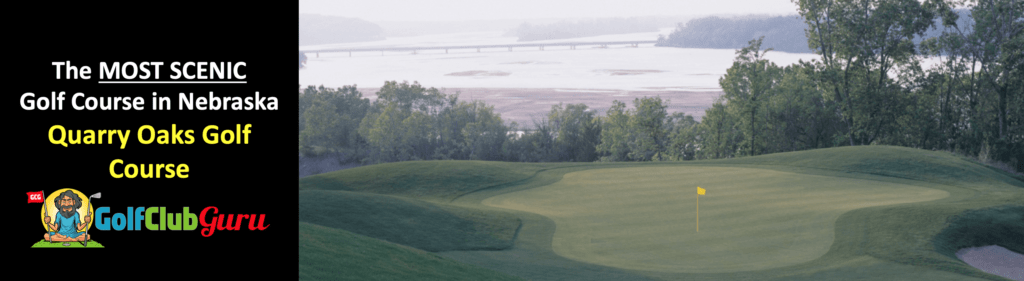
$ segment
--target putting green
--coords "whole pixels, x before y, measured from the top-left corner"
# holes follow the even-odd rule
[[[834,223],[841,214],[857,208],[934,200],[949,197],[949,192],[922,187],[861,179],[820,176],[749,168],[697,167],[644,167],[587,170],[565,174],[561,180],[551,185],[499,195],[482,201],[487,205],[536,213],[551,218],[557,225],[552,242],[553,252],[571,259],[620,268],[668,272],[713,273],[761,270],[808,262],[824,255],[834,241]],[[696,231],[697,185],[707,190],[707,194],[700,196],[700,232]]]

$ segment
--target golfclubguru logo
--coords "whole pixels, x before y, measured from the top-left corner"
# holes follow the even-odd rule
[[[110,208],[105,206],[97,209],[96,212],[99,217],[96,226],[97,230],[106,231],[112,230],[117,231],[138,231],[144,228],[153,231],[193,231],[197,228],[197,224],[202,227],[201,234],[204,238],[211,236],[217,231],[239,231],[243,229],[243,225],[247,223],[249,231],[262,231],[269,227],[269,224],[265,225],[265,214],[221,214],[216,206],[209,206],[205,208],[197,215],[191,212],[190,207],[182,207],[180,213],[169,213],[166,207],[126,207],[126,213],[116,213],[110,214]]]
[[[46,196],[44,191],[28,192],[28,203],[43,203],[40,213],[40,219],[46,231],[42,240],[31,246],[35,248],[68,247],[102,248],[102,245],[94,241],[88,231],[93,222],[94,214],[92,207],[92,200],[101,198],[100,192],[87,197],[82,192],[66,187]]]
[[[245,229],[252,231],[262,231],[270,227],[265,222],[266,214],[222,214],[217,206],[204,207],[197,215],[187,206],[180,208],[180,213],[169,212],[167,207],[127,207],[125,213],[115,213],[107,206],[92,208],[92,200],[101,198],[101,192],[88,196],[77,190],[66,188],[47,195],[44,191],[27,192],[29,203],[42,203],[41,218],[43,225],[46,230],[41,241],[36,243],[32,248],[57,247],[77,247],[102,248],[102,245],[94,241],[88,232],[94,223],[98,231],[138,231],[144,228],[153,231],[193,231],[201,227],[200,235],[208,238],[218,231],[241,231]]]

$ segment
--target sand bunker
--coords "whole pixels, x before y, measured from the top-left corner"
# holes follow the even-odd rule
[[[666,72],[661,70],[645,70],[617,69],[600,69],[598,70],[594,70],[594,72],[605,73],[609,74],[613,76],[626,75],[639,75],[651,73],[655,73]]]
[[[445,76],[474,76],[478,77],[495,76],[507,76],[511,74],[507,72],[495,71],[472,70],[472,71],[457,72],[445,74]]]
[[[1017,253],[996,245],[961,249],[956,253],[957,257],[972,266],[988,273],[1005,277],[1010,279],[1024,281],[1024,255]]]

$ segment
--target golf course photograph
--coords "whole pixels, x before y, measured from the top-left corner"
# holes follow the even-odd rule
[[[1024,17],[1024,0],[731,0],[719,2],[650,0],[593,2],[572,0],[472,3],[438,0],[340,5],[329,1],[299,1],[298,275],[305,280],[1024,280]]]
[[[821,149],[724,160],[647,163],[500,163],[469,161],[418,161],[365,166],[300,179],[300,278],[368,280],[754,280],[1005,280],[961,262],[955,253],[964,248],[997,245],[1018,253],[1024,251],[1024,182],[1010,175],[946,153],[887,146],[870,146]],[[705,195],[697,195],[696,186],[706,189]]]

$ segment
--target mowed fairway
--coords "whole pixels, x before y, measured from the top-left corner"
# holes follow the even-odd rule
[[[752,168],[679,166],[596,169],[569,173],[554,184],[500,195],[483,200],[485,205],[537,213],[554,220],[556,228],[552,241],[553,252],[571,259],[619,268],[684,273],[710,273],[752,271],[794,265],[814,260],[828,252],[835,236],[835,223],[841,214],[854,209],[876,206],[935,200],[949,196],[948,192],[930,188],[862,179],[822,176]],[[700,232],[696,230],[697,202],[696,186],[707,189],[707,195],[700,197]]]

